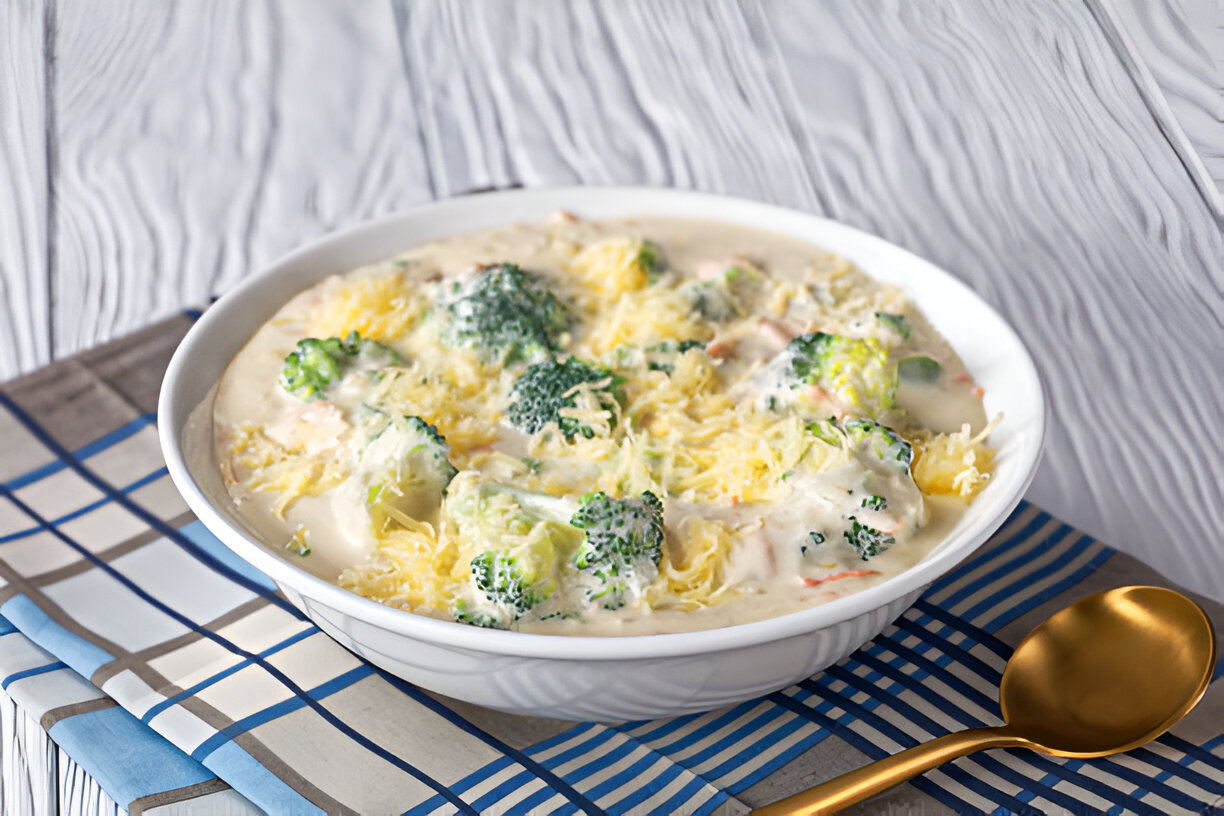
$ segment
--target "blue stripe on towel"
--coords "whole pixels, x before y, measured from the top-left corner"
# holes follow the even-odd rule
[[[875,712],[883,700],[872,693],[878,690],[878,676],[864,678],[838,667],[831,667],[825,674],[813,680],[802,681],[802,685],[820,695],[828,698],[844,710],[855,715],[858,720],[878,731],[905,749],[919,742],[898,726]],[[1022,812],[1026,809],[1023,802],[991,787],[989,783],[954,765],[944,765],[939,769],[954,781],[985,799],[1016,812]],[[877,759],[887,756],[888,752],[876,746],[866,753]],[[856,702],[851,695],[857,692],[866,693],[872,705]],[[833,689],[833,680],[839,680],[848,687],[845,693]]]
[[[241,660],[233,665],[214,674],[150,707],[140,718],[142,722],[149,723],[160,713],[224,679],[254,664],[249,660]],[[312,627],[303,630],[258,653],[259,658],[266,658],[308,637],[320,633]]]
[[[1014,578],[1011,582],[1002,586],[957,616],[974,622],[978,622],[1001,605],[1016,599],[1041,580],[1069,567],[1071,562],[1083,555],[1095,542],[1087,536],[1078,536],[1069,544],[1064,547],[1058,547],[1069,537],[1076,534],[1070,526],[1063,525],[1037,547],[1001,567],[1005,574]],[[1044,565],[1030,569],[1021,569],[1024,565],[1029,564],[1057,549],[1061,550],[1048,559]],[[944,602],[943,607],[951,609],[953,604]]]
[[[139,417],[76,450],[73,455],[79,460],[84,460],[134,435],[143,428],[155,423],[157,413],[153,412]],[[57,457],[55,461],[50,462],[26,473],[2,483],[2,486],[12,490],[17,490],[27,485],[67,468],[69,464],[61,457]]]
[[[202,522],[196,520],[185,525],[177,530],[182,536],[228,569],[224,574],[236,573],[242,575],[252,583],[263,587],[265,591],[260,594],[264,597],[276,592],[276,585],[270,578],[235,553],[215,536]]]
[[[297,816],[325,816],[325,811],[313,804],[266,768],[240,746],[232,742],[227,742],[211,754],[203,764],[225,781],[238,792],[270,814],[293,814]]]
[[[24,595],[17,595],[0,606],[0,614],[10,621],[28,638],[46,651],[54,655],[83,677],[88,678],[100,667],[112,661],[114,657],[93,643],[71,632],[49,616],[38,606]]]
[[[203,741],[192,753],[193,758],[202,761],[224,744],[231,741],[236,737],[266,723],[310,705],[311,700],[321,700],[360,681],[372,673],[370,668],[363,664],[301,694],[276,703],[231,724]]]
[[[25,678],[39,675],[67,668],[66,664],[59,660],[39,666],[34,667],[13,673],[0,680],[0,687],[7,691],[9,687],[12,683]]]
[[[933,596],[944,591],[992,560],[1008,552],[1019,543],[1029,539],[1042,527],[1053,520],[1051,516],[1043,511],[1039,511],[1029,521],[1018,530],[1001,539],[991,538],[984,547],[962,563],[936,580],[924,595]],[[1031,505],[1022,501],[1003,526],[1004,527],[1023,512],[1028,510]]]
[[[51,525],[56,526],[69,522],[109,503],[111,499],[104,497],[50,521]],[[163,467],[119,489],[122,494],[129,494],[167,475],[167,469]],[[42,531],[42,527],[36,525],[16,532],[0,536],[0,544],[27,537]]]
[[[1013,606],[1001,605],[1002,611],[994,618],[982,624],[984,630],[994,632],[1045,602],[1056,597],[1083,580],[1089,575],[1097,570],[1114,555],[1114,551],[1108,548],[1102,548],[1102,551],[1096,554],[1087,562],[1072,573]],[[1082,550],[1075,555],[1082,554]]]
[[[961,585],[947,596],[939,600],[939,605],[947,610],[952,608],[1001,579],[1015,576],[1020,568],[1050,551],[1074,530],[1068,526],[1060,523],[1050,534],[1022,552],[1004,551],[1009,557],[981,575]],[[965,613],[963,617],[972,619],[973,615]]]
[[[837,706],[847,713],[837,720],[815,707],[809,706],[792,698],[783,692],[775,692],[771,698],[834,734],[874,760],[887,755],[869,740],[859,735],[852,729],[844,726],[853,721],[854,717],[850,709],[838,703]],[[971,813],[977,810],[973,805],[921,776],[910,781],[919,789],[959,813]],[[828,703],[828,701],[819,689],[810,695]]]
[[[140,723],[123,708],[111,707],[75,715],[58,721],[50,729],[49,736],[71,756],[123,807],[148,794],[154,779],[163,791],[201,783],[213,778],[212,774],[158,734]]]

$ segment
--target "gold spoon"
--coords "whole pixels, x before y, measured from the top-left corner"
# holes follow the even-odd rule
[[[1015,650],[1006,667],[999,690],[1004,726],[971,729],[938,737],[752,812],[760,816],[829,813],[860,801],[959,756],[987,748],[1028,748],[1047,755],[1071,758],[1093,758],[1131,750],[1159,736],[1189,712],[1207,690],[1216,661],[1216,636],[1205,612],[1186,597],[1169,589],[1132,585],[1089,596],[1056,613],[1033,630]]]

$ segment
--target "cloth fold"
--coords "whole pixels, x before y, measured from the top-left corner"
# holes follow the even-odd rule
[[[997,684],[1012,648],[1033,624],[1078,597],[1125,583],[1165,584],[1157,574],[1024,503],[976,554],[936,582],[898,622],[840,664],[788,689],[720,711],[656,721],[605,725],[524,718],[492,712],[423,691],[360,660],[326,637],[263,576],[233,555],[191,516],[166,474],[157,442],[154,411],[161,372],[194,315],[189,314],[0,387],[0,684],[121,805],[135,812],[156,804],[210,796],[273,813],[417,813],[478,812],[742,813],[847,769],[955,729],[998,723]],[[1224,695],[1217,677],[1200,707],[1168,734],[1138,751],[1093,761],[1061,760],[996,750],[955,760],[888,795],[912,812],[1201,812],[1224,803]],[[1219,625],[1222,609],[1200,599]]]

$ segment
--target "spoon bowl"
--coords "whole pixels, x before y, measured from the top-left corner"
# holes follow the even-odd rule
[[[1005,670],[1000,689],[1001,714],[1013,733],[1032,742],[1035,749],[1059,757],[1091,758],[1130,750],[1154,739],[1187,714],[1206,691],[1217,659],[1213,628],[1204,611],[1180,593],[1158,587],[1131,586],[1090,596],[1060,611],[1034,629],[1016,649]]]
[[[1089,596],[1064,609],[1037,626],[1015,649],[1001,681],[1000,702],[1005,725],[951,733],[911,748],[753,812],[765,816],[834,812],[955,758],[981,749],[997,747],[1027,748],[1048,755],[1072,758],[1094,758],[1130,750],[1158,737],[1188,713],[1205,693],[1216,663],[1217,650],[1214,630],[1205,612],[1185,596],[1165,588],[1132,585]]]

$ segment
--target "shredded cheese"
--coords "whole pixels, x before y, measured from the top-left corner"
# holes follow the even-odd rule
[[[994,452],[985,444],[985,440],[1002,419],[1001,413],[976,435],[971,435],[970,426],[966,424],[957,433],[945,434],[917,433],[909,440],[914,448],[914,459],[911,468],[914,481],[925,494],[956,496],[966,500],[977,494],[988,483]]]
[[[588,291],[587,295],[594,294],[598,297],[612,299],[625,293],[644,289],[649,283],[653,273],[652,262],[653,251],[644,241],[628,238],[612,238],[590,244],[575,255],[568,264],[568,270],[580,280]]]
[[[652,289],[642,291],[629,291],[621,295],[589,331],[575,342],[574,353],[583,356],[599,358],[621,346],[643,347],[665,340],[708,340],[714,335],[711,329],[692,319],[692,304],[682,293],[672,289]]]
[[[671,608],[688,611],[715,604],[728,598],[728,558],[737,540],[736,532],[720,521],[690,515],[685,517],[676,528],[676,534],[665,550],[660,566],[659,579],[648,591],[648,602],[655,608]]]
[[[469,456],[495,441],[502,411],[490,392],[500,382],[501,372],[495,367],[481,363],[475,355],[462,349],[445,349],[427,338],[418,338],[406,345],[410,359],[409,366],[388,372],[374,387],[371,400],[401,414],[418,416],[436,427],[450,445],[452,460],[461,469],[467,469]]]
[[[288,449],[272,439],[261,429],[249,424],[242,424],[228,438],[228,471],[249,489],[278,494],[272,510],[283,520],[285,511],[299,498],[304,495],[317,496],[341,484],[348,477],[348,470],[343,461],[330,453],[309,455],[301,449]]]
[[[330,278],[324,285],[307,318],[314,337],[344,337],[356,330],[362,337],[383,342],[391,342],[404,335],[420,317],[427,305],[418,288],[409,287],[401,270],[387,272]]]
[[[364,561],[342,572],[338,584],[384,604],[416,613],[447,617],[460,582],[454,574],[458,558],[453,547],[441,545],[436,532],[432,526],[401,515],[399,519],[376,530],[377,551]]]

